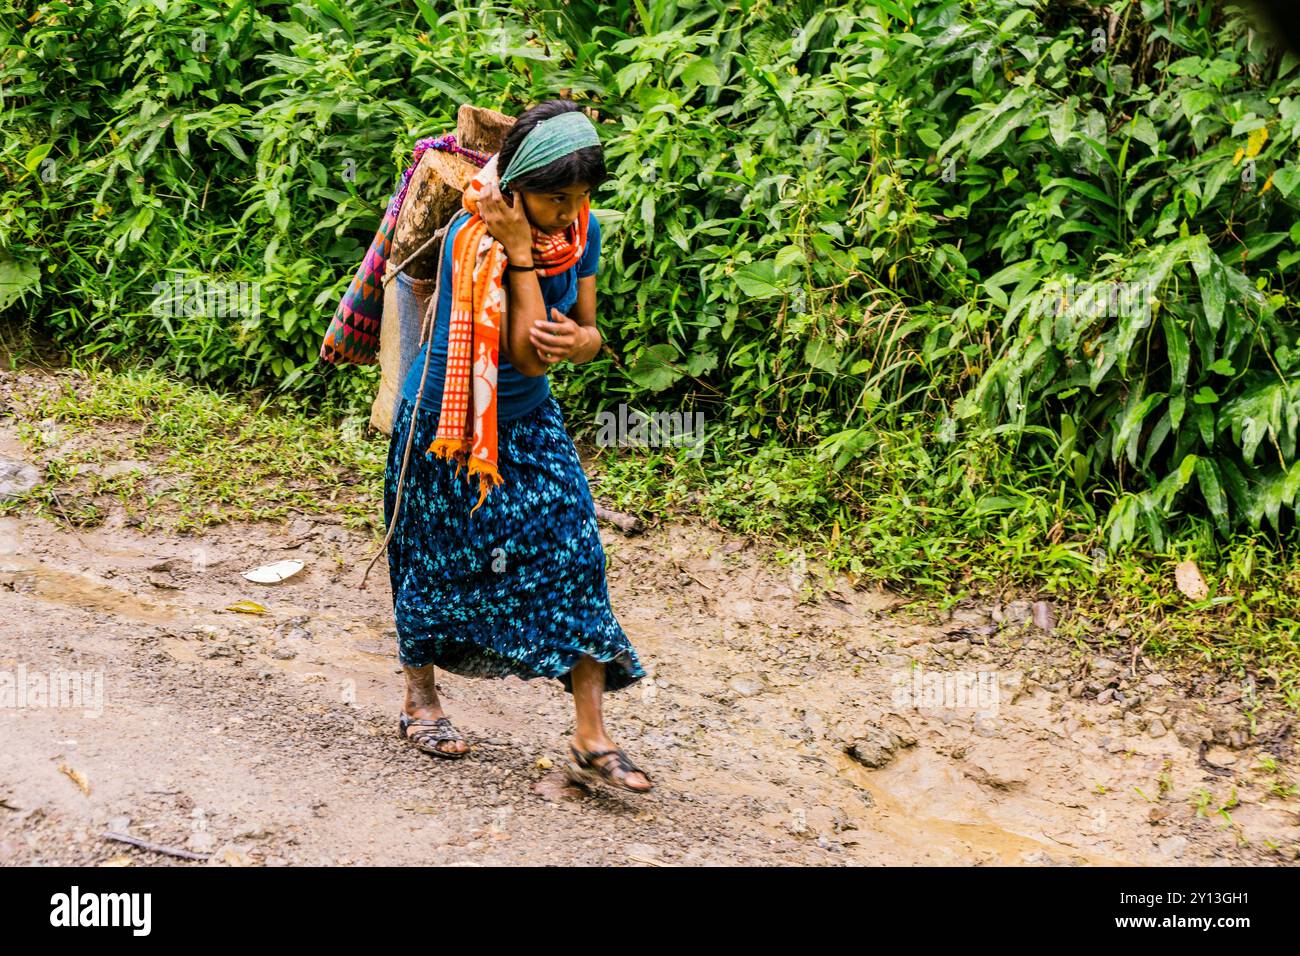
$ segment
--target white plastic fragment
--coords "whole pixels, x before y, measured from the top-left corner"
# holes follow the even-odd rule
[[[243,573],[244,578],[257,583],[277,583],[286,579],[301,570],[305,563],[300,560],[284,560],[277,563],[256,568]]]

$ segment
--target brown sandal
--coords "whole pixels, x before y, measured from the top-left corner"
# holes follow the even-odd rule
[[[418,749],[424,752],[448,759],[457,759],[465,757],[470,751],[469,747],[463,751],[449,751],[436,746],[442,742],[455,741],[465,741],[465,737],[454,727],[446,716],[433,720],[422,718],[411,718],[403,710],[399,715],[399,734]],[[431,730],[418,730],[413,734],[408,735],[407,730],[412,725],[435,728]]]
[[[571,781],[582,784],[600,783],[612,785],[630,793],[644,794],[653,789],[653,782],[649,775],[634,764],[623,750],[618,748],[596,752],[582,752],[570,743],[570,751],[574,759],[567,764],[566,773]],[[635,788],[627,785],[623,780],[632,773],[641,773],[651,786],[644,789]],[[602,764],[595,761],[614,753],[615,759]],[[615,775],[614,770],[622,771],[620,775]]]

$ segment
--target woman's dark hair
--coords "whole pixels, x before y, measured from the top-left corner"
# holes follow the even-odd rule
[[[593,192],[609,178],[601,146],[588,146],[571,152],[540,168],[521,175],[510,182],[507,191],[544,192],[580,183],[587,183]],[[527,134],[541,121],[567,112],[581,110],[583,106],[574,100],[552,99],[533,106],[521,114],[507,134],[498,155],[498,174],[505,171]]]

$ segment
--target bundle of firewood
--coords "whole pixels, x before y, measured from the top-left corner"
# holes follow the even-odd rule
[[[407,193],[398,216],[388,262],[390,270],[407,260],[461,207],[462,195],[478,168],[456,154],[430,149],[425,151],[409,182]],[[415,354],[420,336],[418,328],[402,329],[395,309],[389,308],[397,287],[389,281],[384,294],[385,306],[380,328],[381,383],[372,407],[371,426],[390,435],[395,404]],[[466,104],[458,109],[456,133],[458,145],[487,154],[498,153],[515,119],[495,111]],[[440,259],[441,242],[432,243],[402,270],[416,280],[434,280]],[[424,318],[434,282],[418,283],[420,318]]]

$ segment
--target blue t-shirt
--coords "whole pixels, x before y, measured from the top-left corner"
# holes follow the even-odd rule
[[[452,291],[452,254],[454,237],[459,229],[470,217],[467,211],[453,222],[444,240],[440,294],[431,342],[432,351],[419,415],[439,414],[445,373]],[[549,319],[552,306],[567,315],[576,303],[578,278],[598,274],[601,239],[599,220],[589,211],[587,247],[576,265],[554,276],[537,276]],[[548,374],[526,376],[518,372],[502,354],[498,374],[497,421],[504,421],[523,416],[541,404],[550,393]],[[425,354],[431,346],[425,345],[413,360],[403,384],[402,397],[414,402],[424,370]]]

